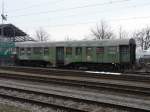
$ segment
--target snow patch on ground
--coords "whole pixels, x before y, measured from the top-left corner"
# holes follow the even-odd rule
[[[97,71],[86,71],[84,72],[89,73],[102,74],[115,75],[121,75],[121,73],[117,73],[109,72]]]

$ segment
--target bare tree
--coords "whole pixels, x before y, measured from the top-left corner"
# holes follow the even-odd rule
[[[44,29],[40,28],[37,30],[36,29],[35,36],[38,41],[48,41],[49,39],[49,35]]]
[[[135,38],[137,42],[138,46],[139,46],[143,49],[141,50],[147,50],[150,46],[150,27],[145,27],[147,28],[144,28],[141,30],[137,32],[134,32],[133,34],[133,38]]]
[[[72,41],[73,40],[68,34],[65,38],[65,41]]]
[[[114,34],[111,29],[106,23],[107,22],[101,21],[101,24],[96,26],[96,29],[91,29],[92,34],[95,38],[96,39],[100,40],[101,39],[109,39],[114,38]]]
[[[124,30],[123,29],[120,25],[119,30],[119,31],[118,35],[120,39],[127,38],[129,37],[129,34]]]

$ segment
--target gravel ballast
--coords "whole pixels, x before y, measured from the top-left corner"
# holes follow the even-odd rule
[[[54,94],[54,93],[59,95],[60,94],[66,95],[74,97],[80,97],[86,99],[91,99],[91,95],[92,97],[92,101],[93,99],[97,101],[98,100],[102,101],[102,100],[106,101],[107,100],[103,98],[106,97],[108,99],[113,102],[115,100],[113,99],[118,99],[118,104],[121,100],[129,102],[128,101],[129,99],[129,101],[133,100],[126,97],[122,97],[124,98],[115,95],[98,93],[94,93],[91,91],[86,92],[84,91],[71,89],[66,87],[62,88],[61,86],[56,87],[56,86],[54,87],[50,85],[49,86],[41,85],[35,85],[35,83],[31,84],[30,82],[30,84],[25,81],[24,82],[22,81],[17,82],[12,80],[7,81],[1,80],[1,85],[13,86],[14,87],[19,87],[23,89],[27,88],[28,89],[38,91],[36,90],[43,92],[49,92]],[[81,102],[81,105],[80,103],[76,103],[69,100],[66,101],[58,99],[52,97],[48,97],[38,96],[34,94],[29,94],[23,93],[16,91],[0,89],[0,93],[9,94],[7,95],[17,96],[25,98],[32,99],[40,100],[46,102],[55,103],[60,104],[66,106],[72,106],[76,108],[85,108],[85,110],[89,110],[89,112],[101,112],[105,111],[110,112],[125,112],[127,111],[116,109],[117,108],[112,108],[94,105],[88,105]],[[25,107],[25,109],[29,109],[32,112],[65,112],[62,110],[54,110],[50,108],[45,108],[38,106],[26,103],[23,103],[17,102],[18,103],[17,106],[15,105],[13,106],[19,107]],[[143,101],[139,99],[135,100],[139,102],[141,101]],[[11,102],[15,104],[17,103],[12,101],[10,101],[10,102]],[[4,99],[3,99],[1,100],[6,100]],[[3,102],[4,101],[0,101],[1,102]],[[9,104],[11,103],[7,103]],[[24,106],[21,106],[22,105]]]
[[[19,111],[14,111],[16,110],[12,111],[7,110],[9,111],[5,111],[5,108],[4,109],[4,110],[0,111],[1,112],[67,112],[59,109],[45,108],[44,107],[31,104],[27,103],[21,103],[17,101],[14,101],[6,99],[0,97],[0,106],[3,105],[7,106],[6,107],[9,106],[7,107],[12,107],[16,109],[17,110],[21,110]],[[1,106],[0,108],[1,110]]]
[[[32,112],[30,110],[22,109],[17,107],[4,104],[0,103],[0,112]]]

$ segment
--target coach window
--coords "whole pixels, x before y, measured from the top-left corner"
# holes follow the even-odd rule
[[[31,48],[27,48],[26,53],[27,51],[27,55],[31,55]]]
[[[66,50],[66,55],[72,55],[72,48],[71,47],[67,47]]]
[[[96,54],[103,54],[104,52],[104,47],[97,47],[96,50]]]
[[[48,55],[49,54],[49,50],[46,46],[44,49],[44,55]]]
[[[122,47],[120,52],[123,54],[128,54],[129,52],[129,47],[127,46],[123,47]]]
[[[88,55],[92,55],[92,47],[87,47],[86,50],[86,54]]]
[[[16,54],[19,54],[19,47],[16,47],[15,50]]]
[[[111,46],[108,48],[108,52],[111,54],[115,54],[117,51],[117,47],[113,46]]]
[[[82,48],[80,47],[76,47],[76,52],[75,50],[76,54],[77,55],[81,55],[82,51]]]
[[[20,48],[20,55],[24,55],[25,53],[25,49],[24,48]]]
[[[34,47],[36,48],[33,48],[33,53],[36,54],[42,54],[42,48],[38,47]]]

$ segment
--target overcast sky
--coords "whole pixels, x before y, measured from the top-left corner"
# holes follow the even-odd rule
[[[150,0],[4,0],[5,2],[5,13],[7,13],[8,17],[8,21],[5,23],[11,23],[22,29],[24,31],[31,35],[33,35],[35,31],[36,30],[40,27],[41,27],[47,31],[51,36],[51,40],[63,40],[68,36],[72,38],[77,40],[82,39],[86,36],[90,34],[90,29],[93,28],[102,20],[106,21],[109,25],[111,25],[112,28],[116,33],[121,25],[124,30],[131,31],[133,31],[137,29],[139,29],[148,25],[150,25]],[[2,0],[1,0],[1,4],[2,4]]]

